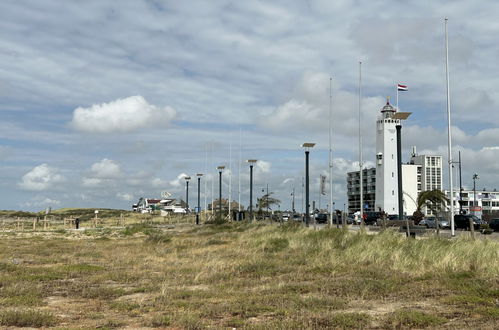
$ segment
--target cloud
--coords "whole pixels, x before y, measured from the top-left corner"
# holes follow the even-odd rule
[[[94,163],[91,167],[91,171],[92,177],[102,179],[116,179],[122,177],[122,172],[120,167],[117,163],[110,159],[104,158],[100,162]]]
[[[72,119],[70,126],[76,130],[88,133],[100,133],[129,132],[145,128],[156,127],[165,127],[169,125],[171,121],[175,116],[176,112],[173,108],[169,107],[160,108],[154,105],[149,104],[142,96],[138,95],[106,103],[93,105],[88,108],[84,108],[80,107],[74,110]]]
[[[271,170],[271,162],[260,160],[258,160],[256,164],[256,172],[263,173],[269,173]]]
[[[189,176],[188,175],[184,173],[182,173],[178,175],[177,178],[169,182],[170,185],[174,187],[179,187],[184,184],[184,178]]]
[[[56,168],[49,167],[47,164],[42,164],[37,166],[23,176],[21,182],[18,183],[19,187],[25,190],[36,191],[48,190],[48,189],[52,188],[58,184],[65,181],[65,179],[62,175],[58,174],[59,170]]]
[[[98,178],[94,178],[82,177],[82,185],[85,187],[92,188],[100,186],[103,182],[103,180]]]
[[[36,196],[30,201],[19,204],[23,207],[27,207],[30,208],[35,207],[39,207],[43,206],[44,207],[53,206],[57,206],[61,205],[62,202],[59,200],[57,200],[45,197],[40,196]]]
[[[135,198],[134,197],[132,194],[124,193],[117,193],[116,196],[118,198],[121,200],[126,201],[131,201]]]
[[[289,99],[269,112],[262,114],[259,119],[259,126],[277,132],[285,132],[303,130],[310,132],[322,131],[327,132],[329,128],[329,83],[330,79],[328,75],[320,72],[305,72],[298,81]],[[342,90],[340,86],[333,90],[331,110],[334,135],[351,136],[358,133],[358,95],[353,92]],[[364,127],[374,122],[379,112],[385,101],[382,97],[364,97],[362,100],[363,118]],[[374,136],[374,130],[367,131],[368,135]]]

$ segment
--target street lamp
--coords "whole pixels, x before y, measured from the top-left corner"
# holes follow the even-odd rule
[[[253,177],[253,168],[254,164],[258,161],[255,159],[248,159],[246,162],[250,164],[250,196],[249,209],[249,213],[250,221],[253,221]]]
[[[196,175],[198,179],[198,203],[196,217],[196,225],[199,225],[200,208],[200,181],[203,174],[199,173]]]
[[[218,166],[217,168],[219,171],[219,218],[221,221],[222,217],[222,171],[224,170],[225,166]]]
[[[477,204],[476,197],[476,180],[480,178],[479,177],[477,173],[474,173],[472,179],[473,177],[473,187],[474,193],[473,210],[473,215],[477,214],[476,213],[476,208]]]
[[[309,225],[310,219],[310,215],[309,208],[310,210],[309,197],[309,149],[314,147],[316,143],[304,143],[300,146],[304,148],[305,148],[305,196],[306,194],[305,203],[305,220],[307,228]]]
[[[189,211],[189,181],[191,178],[190,176],[186,176],[184,179],[186,180],[186,209],[188,213]]]
[[[397,146],[397,164],[398,170],[397,168],[398,176],[398,202],[399,216],[399,220],[403,220],[403,200],[402,169],[402,155],[401,148],[402,150],[401,133],[401,121],[406,119],[412,114],[409,112],[397,112],[392,115],[391,119],[399,120],[396,126]],[[406,218],[406,224],[407,236],[410,237],[410,233],[409,224],[408,218]]]

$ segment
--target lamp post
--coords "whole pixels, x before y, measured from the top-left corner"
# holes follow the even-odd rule
[[[225,166],[218,166],[217,168],[219,171],[219,218],[221,221],[222,217],[222,171],[224,170]]]
[[[196,215],[196,225],[199,225],[200,211],[200,181],[203,174],[199,173],[196,175],[198,179],[198,203]]]
[[[473,177],[473,189],[474,193],[473,210],[473,215],[476,215],[476,208],[477,204],[476,197],[476,180],[480,178],[479,177],[477,173],[474,173],[472,179]]]
[[[250,164],[250,194],[249,209],[249,213],[250,221],[253,221],[253,168],[254,164],[258,161],[255,159],[250,159],[246,162]]]
[[[191,178],[190,176],[186,176],[184,179],[186,180],[186,209],[188,213],[189,211],[189,181]]]
[[[305,222],[307,227],[309,226],[310,218],[310,210],[309,212],[310,207],[309,200],[309,150],[315,146],[315,143],[304,143],[300,146],[304,148],[305,148]]]
[[[402,173],[402,155],[401,148],[402,150],[401,133],[401,121],[406,119],[410,116],[411,112],[397,112],[392,115],[391,119],[399,120],[396,126],[397,146],[397,155],[398,189],[398,202],[399,216],[399,220],[403,220],[403,214],[404,216],[403,207],[403,202]],[[406,224],[407,236],[410,237],[410,233],[409,224],[408,218],[406,218]]]

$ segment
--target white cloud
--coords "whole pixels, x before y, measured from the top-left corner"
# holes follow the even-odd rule
[[[170,107],[160,108],[147,102],[142,96],[138,95],[106,103],[93,105],[88,108],[79,107],[73,111],[73,118],[70,124],[74,129],[88,133],[101,133],[128,132],[144,128],[157,127],[167,127],[176,114],[175,110]]]
[[[103,180],[98,178],[93,178],[83,177],[82,180],[82,185],[85,187],[91,188],[100,186],[102,184]]]
[[[271,169],[271,165],[272,165],[270,162],[261,160],[258,160],[256,164],[256,172],[265,173],[269,173]]]
[[[132,201],[134,198],[135,197],[131,194],[127,193],[118,193],[117,192],[116,197],[124,201]]]
[[[151,181],[151,185],[154,187],[164,187],[169,183],[159,178],[153,178]]]
[[[59,170],[56,168],[49,167],[47,164],[42,164],[37,166],[23,176],[21,182],[18,183],[19,187],[26,190],[36,191],[40,191],[49,189],[60,183],[65,181],[65,179],[62,175],[58,174]]]
[[[100,162],[94,163],[91,167],[91,171],[92,177],[96,178],[105,179],[116,179],[122,177],[122,172],[120,167],[117,163],[110,159],[104,158]]]
[[[184,184],[184,178],[189,176],[188,175],[184,173],[182,173],[178,175],[177,178],[169,182],[170,185],[174,187],[179,187]]]
[[[37,196],[30,201],[23,203],[19,204],[23,207],[29,207],[27,208],[36,207],[42,207],[40,206],[46,207],[53,206],[57,206],[61,205],[61,201],[45,197]]]

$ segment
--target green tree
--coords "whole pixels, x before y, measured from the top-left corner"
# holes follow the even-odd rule
[[[421,192],[418,196],[416,203],[417,208],[413,215],[415,223],[419,223],[423,219],[424,215],[421,210],[425,207],[432,211],[433,214],[438,214],[441,210],[445,208],[446,204],[449,203],[449,200],[441,190],[435,189]]]
[[[272,210],[272,205],[277,205],[281,203],[281,201],[280,200],[276,198],[271,196],[274,192],[269,192],[271,193],[265,194],[259,198],[257,198],[257,206],[261,214],[262,210],[267,210],[267,208],[271,210]]]

